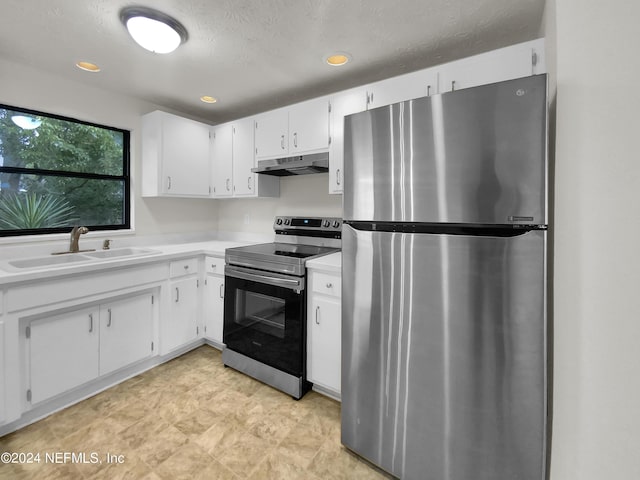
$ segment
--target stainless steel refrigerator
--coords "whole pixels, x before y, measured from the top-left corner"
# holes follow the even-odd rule
[[[547,228],[547,78],[540,75],[421,98],[345,117],[345,167],[343,250],[342,407],[342,441],[345,446],[399,478],[429,480],[544,480],[546,467],[547,386],[546,272]]]

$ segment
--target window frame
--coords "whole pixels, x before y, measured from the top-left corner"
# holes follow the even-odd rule
[[[131,230],[131,168],[130,161],[131,131],[65,116],[0,103],[0,109],[7,110],[85,125],[123,134],[123,162],[122,175],[114,175],[34,168],[0,166],[0,173],[52,176],[98,180],[119,181],[124,183],[123,223],[110,225],[84,225],[91,231],[108,231]],[[60,227],[12,230],[0,230],[0,238],[9,237],[46,235],[71,232],[72,227]]]

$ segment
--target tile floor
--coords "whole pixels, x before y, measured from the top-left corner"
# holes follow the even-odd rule
[[[66,479],[139,479],[152,480],[207,479],[308,479],[389,479],[340,445],[340,404],[312,391],[299,401],[222,365],[219,350],[204,346],[14,433],[0,438],[0,451],[41,453],[41,463],[25,465],[0,465],[0,479]],[[87,463],[74,463],[61,457],[66,452],[85,453]],[[106,454],[123,456],[123,463],[106,462]],[[45,462],[45,452],[54,453],[59,457],[50,457],[60,463]],[[101,463],[91,463],[96,453]]]

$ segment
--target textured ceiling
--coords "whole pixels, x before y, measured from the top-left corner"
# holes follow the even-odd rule
[[[140,98],[212,123],[217,123],[493,49],[537,38],[545,0],[141,0],[138,4],[120,0],[0,0],[0,57],[15,62],[31,65],[60,76]],[[187,28],[190,39],[172,54],[160,55],[147,52],[133,42],[120,22],[118,12],[124,5],[148,5],[173,16]],[[336,51],[346,51],[352,56],[352,61],[342,68],[330,67],[323,62],[323,56]],[[96,63],[103,69],[99,74],[88,74],[73,67],[80,60]],[[213,95],[220,101],[213,105],[202,104],[198,98],[203,95]]]

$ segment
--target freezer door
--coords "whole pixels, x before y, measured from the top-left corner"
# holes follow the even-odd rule
[[[544,480],[545,471],[546,381],[545,231],[533,231],[512,237],[496,237],[368,232],[343,227],[342,444],[394,475],[406,479],[435,480]]]
[[[495,224],[547,224],[547,114],[546,75],[539,75],[421,98],[352,115],[345,118],[344,167],[344,216],[345,220],[372,221]]]

